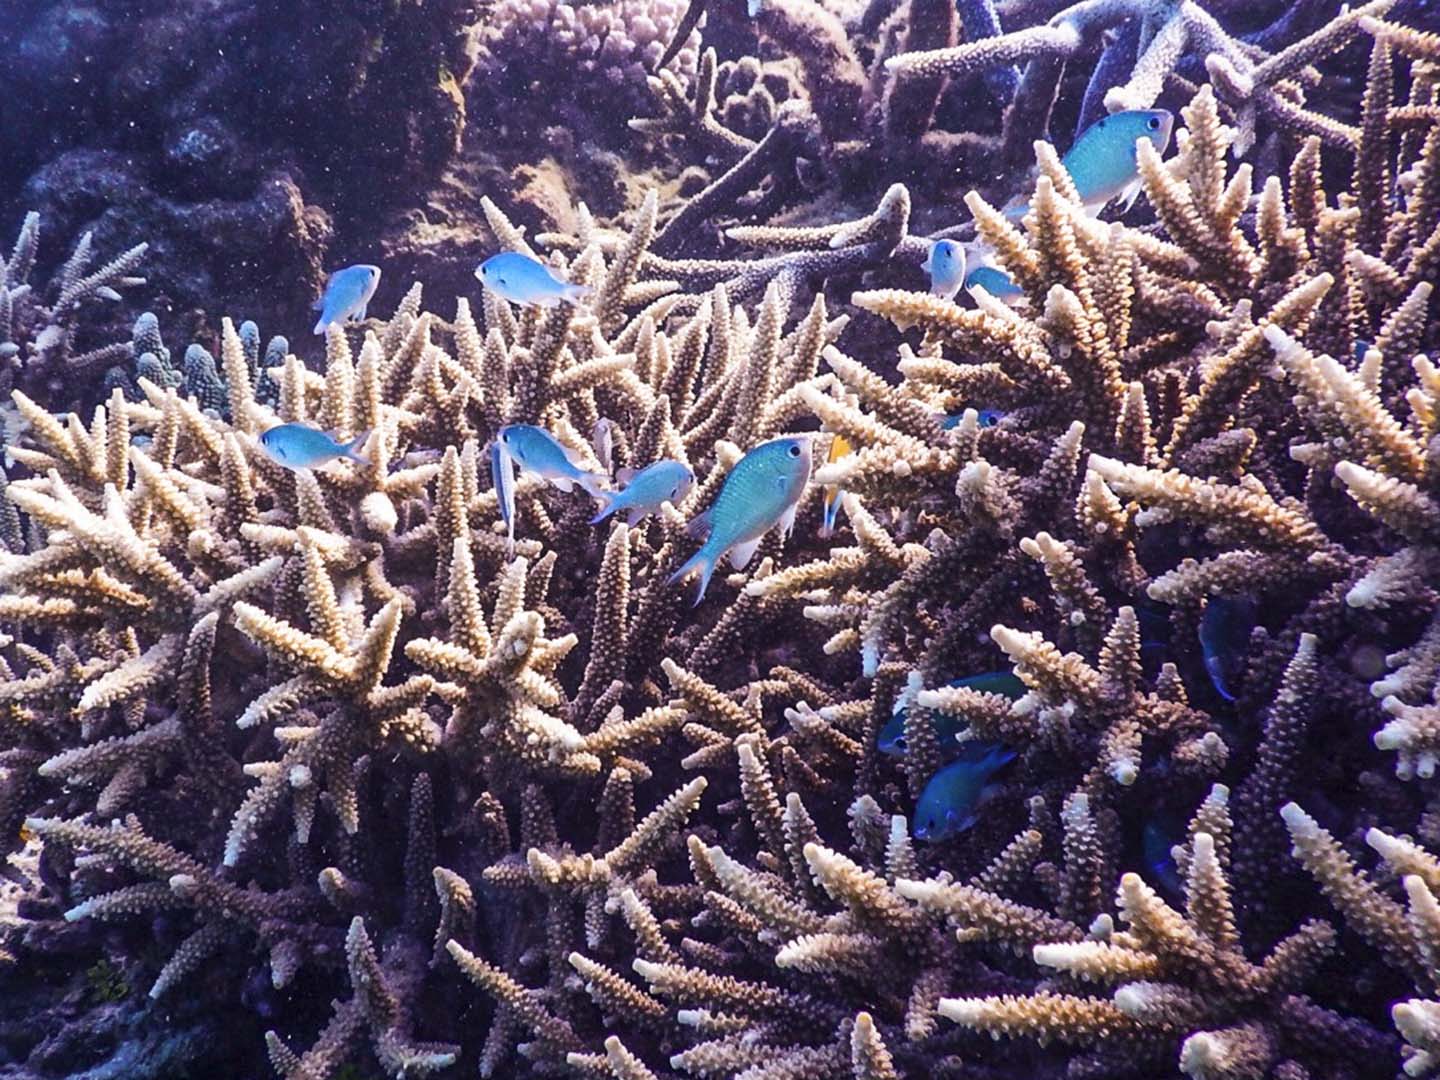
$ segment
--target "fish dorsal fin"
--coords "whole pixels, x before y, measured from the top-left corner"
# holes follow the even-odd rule
[[[743,570],[757,551],[764,536],[734,545],[729,554],[732,567],[737,570]]]
[[[706,510],[692,519],[686,526],[685,531],[690,538],[703,540],[708,537],[713,527],[712,510]]]

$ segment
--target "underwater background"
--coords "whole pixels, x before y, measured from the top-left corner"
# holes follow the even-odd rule
[[[1357,1080],[1440,1075],[1440,80],[1440,2],[1311,0],[0,0],[0,816],[0,1080],[453,1077],[706,1080]]]

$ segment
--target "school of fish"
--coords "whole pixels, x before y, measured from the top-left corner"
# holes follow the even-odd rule
[[[595,500],[594,526],[619,513],[632,528],[668,504],[679,509],[696,483],[695,471],[685,462],[666,458],[616,475],[624,486],[611,487],[611,422],[601,418],[592,439],[598,470],[587,467],[582,453],[539,425],[511,424],[500,428],[489,448],[492,483],[511,552],[515,544],[517,478],[529,473],[565,494],[579,488]],[[812,470],[813,436],[790,435],[753,446],[728,470],[710,507],[691,518],[686,532],[701,545],[667,580],[673,586],[698,575],[695,604],[702,602],[722,558],[743,571],[766,535],[778,526],[783,540],[791,531]],[[1018,755],[1004,744],[967,739],[957,718],[936,714],[930,721],[945,763],[927,782],[916,802],[911,831],[916,838],[934,843],[952,839],[972,826],[997,792],[996,777]],[[1146,138],[1163,154],[1170,141],[1174,116],[1158,109],[1119,112],[1098,120],[1081,132],[1062,160],[1088,213],[1096,214],[1118,198],[1123,214],[1139,192],[1136,142]],[[931,294],[953,300],[962,289],[982,292],[1007,304],[1025,303],[1025,295],[983,247],[943,238],[930,241],[921,268],[929,277]],[[568,281],[527,253],[508,251],[489,256],[474,272],[484,288],[510,304],[541,308],[582,304],[593,289]],[[1231,702],[1256,612],[1247,598],[1218,597],[1207,605],[1198,634],[1205,669],[1219,697]],[[370,464],[359,452],[370,436],[367,431],[347,441],[297,421],[270,428],[258,440],[269,458],[290,469],[314,469],[339,459]],[[314,333],[364,318],[382,276],[379,266],[359,264],[333,272],[315,308],[321,312]],[[959,678],[949,685],[1019,699],[1026,688],[1011,671],[1002,670]],[[876,738],[879,752],[903,757],[909,713],[903,695]],[[844,495],[839,484],[825,486],[818,536],[833,535]],[[1148,860],[1162,875],[1167,848],[1154,829],[1143,838]],[[829,437],[826,464],[837,462],[855,450],[844,435]],[[997,425],[1006,415],[995,409],[976,409],[976,421],[982,428]],[[1017,197],[1003,211],[1014,222],[1028,213],[1029,202]],[[961,422],[961,413],[939,418],[947,430]],[[752,17],[762,10],[761,0],[748,0]]]

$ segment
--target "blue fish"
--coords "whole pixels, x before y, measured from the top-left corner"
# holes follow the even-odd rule
[[[969,688],[980,692],[1001,694],[1015,701],[1025,694],[1026,686],[1009,669],[974,675],[952,681],[948,686]],[[907,713],[902,700],[896,704],[891,717],[877,735],[877,747],[882,753],[898,756],[906,753],[905,732]],[[934,716],[934,725],[943,752],[948,751],[962,726],[961,718],[937,712]]]
[[[991,409],[982,409],[977,411],[977,418],[979,426],[983,428],[995,427],[1007,415],[1003,411]],[[941,422],[942,429],[950,430],[958,426],[963,418],[963,413],[959,414],[951,414],[944,417]]]
[[[1143,826],[1141,841],[1143,860],[1153,882],[1173,897],[1184,897],[1184,890],[1172,851],[1175,842],[1171,831],[1159,821],[1150,818]]]
[[[1141,638],[1141,653],[1142,665],[1147,674],[1153,674],[1164,660],[1170,641],[1170,624],[1168,614],[1161,604],[1143,597],[1134,604]]]
[[[1355,359],[1357,363],[1363,363],[1367,352],[1376,346],[1372,341],[1357,338],[1355,339],[1354,348]]]
[[[1251,633],[1257,622],[1257,604],[1249,596],[1231,596],[1213,596],[1207,602],[1198,630],[1205,668],[1216,691],[1227,701],[1236,701],[1237,682],[1244,671]]]
[[[331,273],[323,297],[312,306],[321,313],[313,334],[323,335],[329,326],[350,320],[361,321],[365,319],[367,307],[375,292],[381,276],[380,267],[361,263]]]
[[[967,274],[964,284],[966,289],[981,287],[992,296],[1007,303],[1025,298],[1025,293],[1006,273],[997,267],[986,265],[979,265]]]
[[[1140,190],[1136,145],[1141,138],[1148,139],[1159,153],[1163,153],[1168,145],[1173,127],[1173,115],[1167,109],[1118,111],[1095,122],[1080,135],[1062,160],[1088,213],[1095,215],[1115,198],[1123,198],[1122,213],[1129,209]],[[1020,201],[1007,207],[1004,215],[1016,222],[1029,211],[1029,202]]]
[[[493,488],[496,493],[498,506],[501,518],[507,529],[508,548],[513,554],[515,523],[515,481],[514,462],[499,438],[492,441],[490,449],[492,481]]]
[[[295,470],[316,468],[338,458],[342,458],[369,466],[370,460],[356,453],[370,437],[368,431],[347,442],[337,441],[331,434],[302,423],[287,423],[269,429],[259,437],[260,445],[271,459],[282,466]]]
[[[625,510],[627,524],[633,527],[649,514],[657,512],[664,501],[677,506],[692,487],[695,478],[692,470],[680,461],[665,459],[652,464],[634,476],[621,492],[601,492],[596,496],[600,504],[600,510],[591,520],[591,524],[597,524],[619,510]]]
[[[981,808],[992,798],[995,789],[988,783],[998,771],[1017,756],[1017,752],[999,743],[972,740],[963,745],[962,756],[934,774],[921,792],[915,807],[912,832],[918,840],[940,841],[964,832],[977,822]]]
[[[948,238],[932,241],[922,267],[930,276],[931,285],[930,292],[934,295],[950,299],[954,297],[966,279],[966,253],[961,244]]]
[[[502,427],[497,434],[497,441],[508,458],[523,470],[535,473],[563,492],[570,492],[577,485],[594,497],[599,497],[608,478],[601,473],[588,471],[575,462],[569,450],[561,444],[544,428],[531,425],[516,424]]]
[[[476,276],[486,288],[507,301],[524,306],[554,307],[562,303],[575,306],[593,290],[588,286],[568,283],[554,276],[548,267],[531,257],[517,252],[504,252],[488,258],[475,271]]]
[[[810,474],[812,449],[810,436],[774,439],[749,450],[728,473],[712,506],[690,522],[687,531],[692,536],[706,536],[702,547],[668,579],[671,585],[698,571],[701,583],[694,604],[701,602],[717,564],[728,551],[733,568],[744,569],[767,531],[779,523],[786,535],[794,525],[796,511]]]

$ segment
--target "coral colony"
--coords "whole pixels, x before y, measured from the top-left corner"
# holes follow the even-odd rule
[[[494,98],[519,62],[558,66],[611,101],[633,101],[632,150],[671,161],[673,184],[640,186],[614,215],[579,207],[548,231],[522,228],[492,190],[476,242],[501,260],[444,306],[427,308],[421,284],[369,301],[382,263],[311,337],[301,315],[282,322],[301,351],[221,314],[177,357],[155,315],[124,307],[147,290],[144,243],[99,263],[89,236],[51,273],[37,215],[0,265],[0,372],[5,394],[0,550],[0,1077],[532,1077],[586,1080],[1106,1080],[1342,1080],[1440,1075],[1440,374],[1440,35],[1428,3],[1240,5],[1178,0],[910,0],[847,8],[797,0],[699,7],[502,1],[477,34],[463,78]],[[1099,165],[1060,152],[1114,114],[1163,120],[1165,137],[1111,140]],[[930,288],[935,233],[1014,290]],[[1136,200],[1092,213],[1080,167]],[[754,53],[721,63],[711,34]]]

